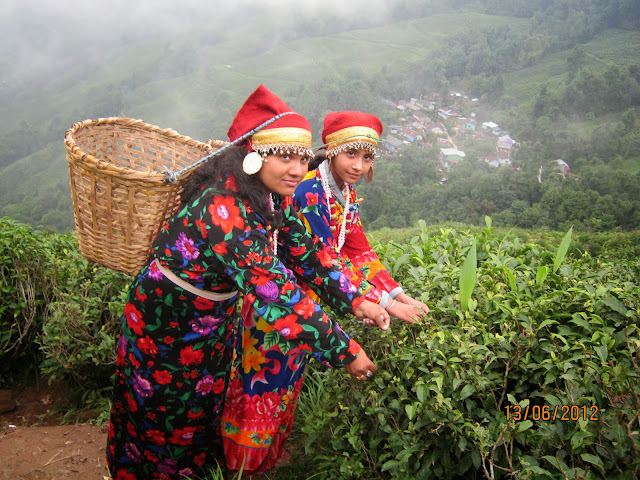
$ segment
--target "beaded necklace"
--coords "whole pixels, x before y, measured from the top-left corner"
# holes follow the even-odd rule
[[[272,242],[273,246],[274,256],[277,256],[278,245],[277,241],[278,237],[278,229],[274,229],[272,236]],[[272,212],[275,211],[274,203],[273,194],[269,194],[269,198],[270,208]]]
[[[345,242],[347,217],[349,214],[351,191],[351,186],[345,182],[345,187],[342,191],[345,201],[343,216],[338,238],[337,251],[339,253]],[[327,203],[330,215],[331,215],[331,198],[335,196],[329,184],[329,177],[330,173],[328,164],[330,163],[325,160],[319,167],[321,173],[320,178],[323,189],[325,193]]]

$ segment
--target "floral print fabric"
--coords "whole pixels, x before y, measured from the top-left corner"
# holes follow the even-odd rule
[[[297,399],[302,383],[308,357],[303,350],[295,348],[283,339],[278,342],[274,340],[272,329],[249,304],[242,308],[244,346],[237,349],[243,356],[234,361],[231,384],[223,411],[223,436],[226,459],[230,468],[238,470],[244,461],[244,471],[260,473],[274,466],[283,453],[283,447],[293,425]],[[368,300],[380,302],[383,290],[388,292],[398,286],[371,248],[363,232],[353,191],[351,202],[349,229],[339,259],[341,270]],[[337,258],[336,240],[342,220],[343,208],[333,199],[328,207],[320,179],[316,177],[316,170],[307,174],[304,181],[297,189],[293,197],[294,205],[307,228],[325,247],[322,254],[327,262]],[[318,298],[311,283],[302,285],[314,299]],[[266,406],[277,402],[278,408],[272,411]],[[246,347],[249,342],[255,352]]]
[[[220,431],[222,406],[229,383],[233,358],[242,358],[245,347],[247,365],[260,366],[260,359],[255,357],[252,340],[245,338],[236,314],[239,295],[223,301],[214,301],[190,293],[166,279],[153,260],[158,259],[161,265],[199,289],[222,293],[239,290],[245,302],[255,310],[269,327],[271,336],[279,342],[287,342],[288,348],[312,352],[336,367],[350,363],[360,351],[360,346],[346,335],[298,285],[294,272],[306,283],[314,285],[337,311],[349,311],[363,301],[362,297],[312,240],[290,206],[281,199],[276,205],[285,211],[278,251],[283,253],[283,262],[275,257],[265,222],[235,195],[235,179],[230,175],[199,193],[163,228],[154,244],[151,263],[142,271],[130,287],[122,321],[122,334],[118,342],[117,367],[108,437],[107,460],[113,479],[176,479],[202,476],[205,467],[224,463]]]
[[[379,303],[383,292],[390,292],[399,286],[382,263],[371,247],[364,233],[358,210],[359,204],[356,197],[355,187],[350,189],[349,214],[347,220],[345,242],[339,253],[339,257],[343,271],[365,296],[369,300]],[[337,248],[337,239],[343,221],[344,207],[331,195],[329,205],[320,178],[321,172],[317,169],[308,173],[297,189],[293,197],[294,205],[306,227],[315,236],[326,246],[333,249]]]
[[[308,350],[295,347],[278,334],[274,327],[268,325],[249,304],[244,304],[242,311],[242,335],[235,340],[240,344],[236,349],[237,354],[231,372],[230,386],[227,392],[222,418],[222,435],[227,466],[232,470],[238,470],[242,467],[245,473],[260,473],[274,467],[283,454],[285,442],[293,426],[296,404],[302,385]]]

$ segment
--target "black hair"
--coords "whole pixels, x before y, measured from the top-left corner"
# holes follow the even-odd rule
[[[308,167],[309,170],[316,170],[321,163],[325,161],[328,157],[327,157],[326,153],[319,153],[315,155],[314,159],[311,160]]]
[[[247,152],[243,147],[231,146],[219,155],[209,160],[195,170],[186,181],[181,197],[183,206],[189,202],[198,192],[211,185],[218,179],[230,173],[235,176],[238,192],[228,191],[227,193],[238,196],[249,204],[255,213],[262,217],[272,228],[280,228],[282,221],[282,212],[271,212],[267,202],[268,191],[260,179],[258,174],[248,175],[242,170],[242,164]]]

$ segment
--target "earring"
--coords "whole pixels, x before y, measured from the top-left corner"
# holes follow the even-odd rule
[[[368,181],[366,182],[370,184],[374,177],[374,167],[373,162],[372,164],[369,171],[368,170],[365,180]]]
[[[257,173],[261,169],[263,161],[262,156],[258,153],[254,151],[248,153],[244,158],[242,167],[244,172],[248,175],[253,175]]]

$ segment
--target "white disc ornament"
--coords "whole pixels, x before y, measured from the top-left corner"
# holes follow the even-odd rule
[[[243,170],[246,174],[250,175],[254,175],[256,173],[260,170],[262,166],[263,160],[262,156],[254,151],[249,153],[244,157],[243,164]]]

